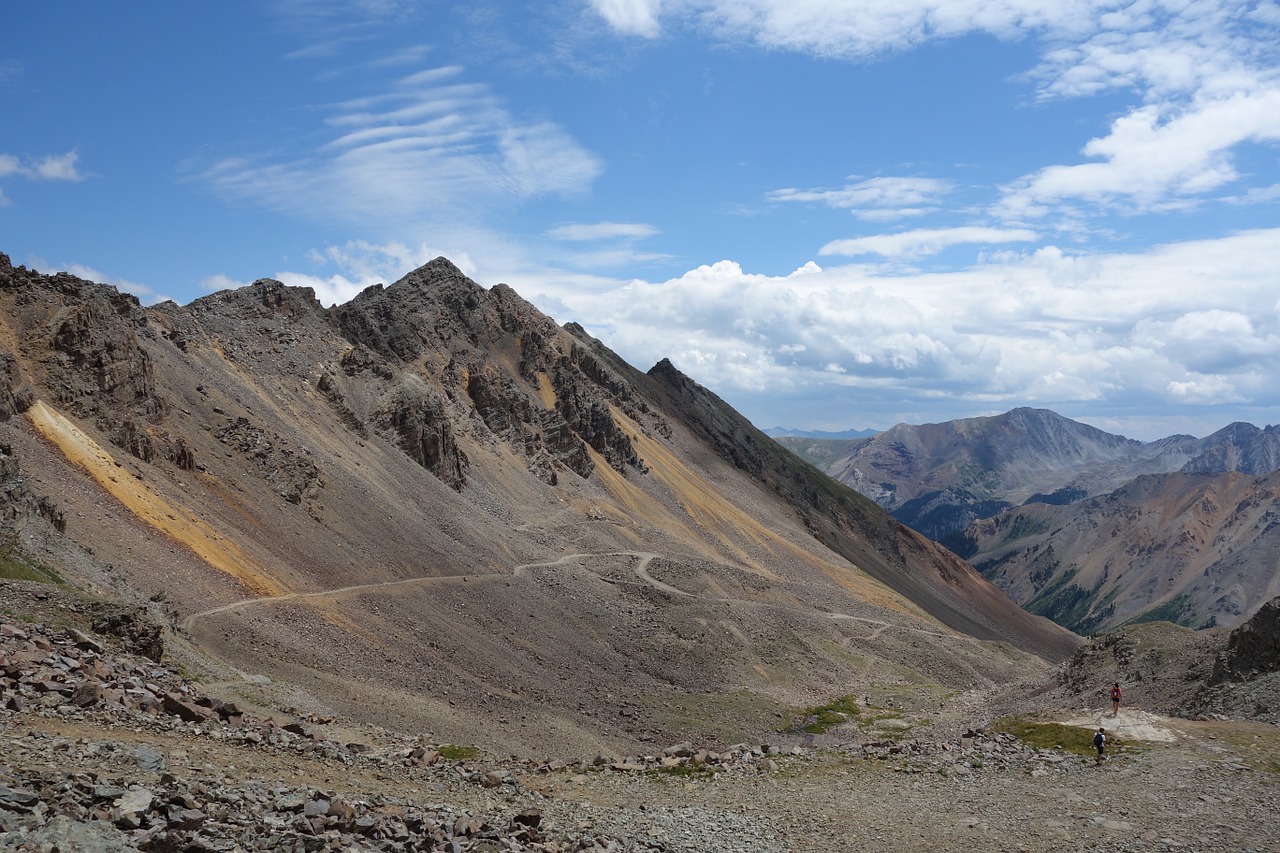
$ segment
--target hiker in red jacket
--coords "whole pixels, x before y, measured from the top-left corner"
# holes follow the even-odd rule
[[[1121,688],[1118,682],[1112,684],[1113,685],[1110,691],[1110,696],[1113,707],[1113,716],[1117,716],[1122,694]]]

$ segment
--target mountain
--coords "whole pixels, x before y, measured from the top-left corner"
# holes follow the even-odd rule
[[[773,438],[777,443],[802,459],[820,470],[825,471],[838,460],[845,458],[859,445],[866,442],[868,438],[842,439],[819,439],[791,436],[780,436]]]
[[[902,521],[964,555],[1023,606],[1084,634],[1112,628],[1130,621],[1163,618],[1187,625],[1235,625],[1280,590],[1276,543],[1270,521],[1274,473],[1280,462],[1280,427],[1234,423],[1205,438],[1172,436],[1149,443],[1112,435],[1045,410],[1016,409],[1003,415],[919,426],[901,425],[849,448],[843,458],[825,465],[825,470],[872,497]],[[796,448],[807,458],[821,460],[822,447]]]
[[[776,426],[761,430],[767,435],[776,439],[785,437],[836,440],[867,438],[876,435],[879,431],[872,429],[848,429],[840,431],[805,430]]]
[[[1025,607],[1084,634],[1110,629],[1129,622],[1159,619],[1194,627],[1213,625],[1235,626],[1280,592],[1280,471],[1258,476],[1233,472],[1222,474],[1171,474],[1142,476],[1111,493],[1066,506],[1029,504],[971,524],[966,533],[973,543],[975,565]]]
[[[13,266],[0,254],[0,474],[12,508],[0,526],[8,572],[57,579],[90,595],[146,609],[168,625],[165,649],[193,673],[265,706],[316,707],[369,723],[520,754],[634,748],[674,734],[719,742],[770,729],[785,710],[851,693],[888,677],[947,691],[1000,681],[1070,655],[1079,638],[1022,610],[963,561],[888,516],[872,502],[799,461],[667,361],[642,374],[573,324],[559,327],[503,284],[483,289],[443,258],[327,310],[310,290],[266,280],[181,305],[145,306],[107,286]]]
[[[1066,503],[1111,491],[1141,475],[1176,472],[1198,473],[1235,471],[1260,475],[1280,468],[1280,426],[1259,427],[1242,423],[1232,424],[1201,440],[1181,434],[1146,443],[1107,433],[1044,409],[1019,408],[1000,415],[916,426],[900,424],[865,441],[846,445],[817,441],[801,448],[794,439],[785,444],[807,458],[822,462],[827,455],[839,455],[822,469],[876,501],[912,527],[941,542],[971,521],[1026,502]]]
[[[1106,491],[1142,473],[1167,469],[1167,459],[1178,453],[1178,443],[1153,447],[1070,420],[1047,410],[1020,408],[1001,415],[917,426],[898,425],[851,449],[851,453],[827,467],[828,473],[872,498],[908,525],[940,541],[975,518],[986,517],[1039,495],[1058,501]]]

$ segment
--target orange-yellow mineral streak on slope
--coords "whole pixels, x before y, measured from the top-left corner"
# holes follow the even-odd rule
[[[280,595],[282,590],[255,562],[231,542],[217,535],[213,530],[182,507],[172,505],[145,484],[125,472],[105,450],[64,416],[42,401],[38,401],[26,412],[34,427],[43,437],[56,445],[70,462],[84,469],[105,489],[140,520],[190,549],[210,566],[235,578],[256,594],[271,597]]]
[[[782,536],[743,510],[705,479],[690,469],[662,443],[647,435],[622,412],[611,407],[612,416],[633,435],[636,448],[655,478],[662,482],[691,520],[709,535],[735,550],[741,562],[769,578],[774,574],[732,544],[734,539],[744,540],[785,559],[810,565],[822,572],[863,601],[911,615],[924,615],[920,609],[856,567],[851,571],[840,568],[830,560]]]

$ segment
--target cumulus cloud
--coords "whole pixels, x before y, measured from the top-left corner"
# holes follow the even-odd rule
[[[362,223],[451,222],[468,215],[480,220],[493,208],[548,195],[573,195],[585,191],[601,171],[601,162],[553,122],[517,119],[486,85],[458,82],[463,70],[456,65],[417,72],[400,78],[388,91],[334,105],[326,123],[336,131],[327,142],[292,159],[273,160],[265,157],[226,158],[203,170],[199,177],[227,195],[307,217]]]
[[[1280,406],[1280,389],[1272,379],[1280,369],[1280,328],[1274,258],[1280,250],[1280,228],[1216,239],[1170,244],[1146,252],[1079,255],[1054,247],[950,272],[888,276],[869,266],[804,267],[784,277],[755,274],[728,260],[700,266],[666,281],[596,279],[588,286],[548,274],[510,279],[514,287],[561,321],[577,320],[634,364],[644,367],[664,357],[750,412],[752,399],[776,402],[791,393],[828,407],[844,393],[856,394],[858,412],[886,426],[918,409],[936,412],[950,403],[962,407],[955,416],[968,416],[976,404],[997,412],[1016,404],[1071,408],[1244,401],[1256,406]]]
[[[951,246],[963,244],[993,244],[1036,241],[1040,236],[1035,232],[1025,229],[1005,229],[975,226],[963,226],[943,229],[921,229],[832,241],[821,248],[818,254],[853,256],[874,254],[896,259],[912,259],[938,253]]]

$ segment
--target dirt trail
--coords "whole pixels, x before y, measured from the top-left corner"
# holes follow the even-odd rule
[[[342,596],[371,591],[410,586],[497,579],[509,577],[501,573],[494,574],[437,576],[355,585],[334,589],[309,592],[298,592],[233,602],[189,615],[183,620],[182,627],[189,634],[197,621],[217,614],[250,607],[280,604],[297,601],[318,600],[331,601]],[[648,571],[649,563],[663,556],[652,552],[630,551],[568,554],[552,561],[521,564],[514,567],[510,577],[526,577],[529,569],[560,566],[583,559],[613,557],[629,557],[637,560],[632,570],[638,579],[653,588],[671,595],[687,598],[699,598],[696,595],[654,578]],[[866,637],[855,638],[866,641],[877,639],[886,631],[892,628],[947,639],[957,637],[974,642],[979,642],[971,637],[894,624],[886,621],[840,613],[825,613],[828,619],[854,621],[876,626]],[[705,599],[710,602],[773,607],[782,606],[741,599],[718,597]]]

